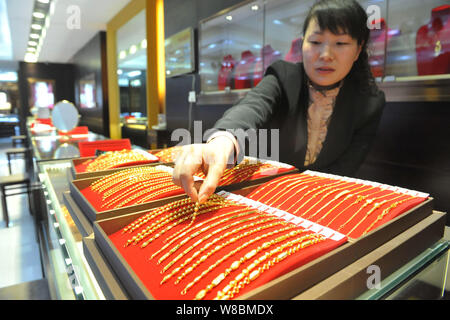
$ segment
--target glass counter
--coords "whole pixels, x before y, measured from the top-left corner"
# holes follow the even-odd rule
[[[47,239],[45,239],[48,252],[49,264],[50,269],[45,273],[51,273],[51,278],[54,282],[48,284],[55,289],[57,299],[70,300],[82,300],[86,299],[90,300],[105,299],[103,294],[97,283],[87,262],[84,257],[82,243],[82,237],[65,206],[63,200],[63,192],[69,190],[67,169],[69,171],[72,163],[68,160],[59,160],[55,161],[38,163],[39,173],[39,178],[44,188],[44,196],[48,210],[48,214],[43,221],[43,226],[45,226]]]

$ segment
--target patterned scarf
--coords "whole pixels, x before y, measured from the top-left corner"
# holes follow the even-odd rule
[[[307,149],[304,165],[307,166],[312,164],[316,161],[317,157],[321,150],[326,136],[329,123],[335,104],[336,98],[342,86],[342,80],[341,83],[335,88],[327,90],[322,90],[316,89],[313,85],[309,84],[309,103],[307,119],[308,138]]]

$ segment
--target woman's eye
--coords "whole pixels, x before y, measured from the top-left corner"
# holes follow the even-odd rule
[[[337,45],[341,46],[342,45],[346,45],[349,43],[343,42],[337,42]]]
[[[314,45],[318,45],[321,43],[318,41],[308,41],[312,44]]]

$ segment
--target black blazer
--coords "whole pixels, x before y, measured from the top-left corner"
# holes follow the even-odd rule
[[[373,94],[357,92],[356,87],[352,80],[346,78],[339,92],[322,149],[317,158],[316,162],[309,166],[304,166],[308,138],[307,125],[307,112],[309,97],[307,85],[307,79],[302,63],[295,64],[279,60],[270,66],[261,82],[254,88],[237,104],[225,112],[222,118],[217,121],[214,128],[219,129],[279,129],[279,161],[293,165],[301,171],[308,169],[348,176],[354,175],[366,156],[377,130],[385,103],[385,97],[383,92],[377,90]],[[250,150],[243,141],[239,139],[241,150]],[[258,156],[265,159],[266,150],[259,150]],[[273,158],[278,156],[268,154]]]

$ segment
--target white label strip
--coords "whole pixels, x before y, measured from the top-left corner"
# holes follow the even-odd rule
[[[327,238],[337,241],[342,239],[346,236],[334,230],[304,219],[296,216],[290,213],[274,208],[268,206],[259,202],[253,200],[239,195],[224,191],[217,192],[217,194],[227,199],[240,203],[242,203],[251,207],[267,213],[271,214],[302,227],[322,235]]]

